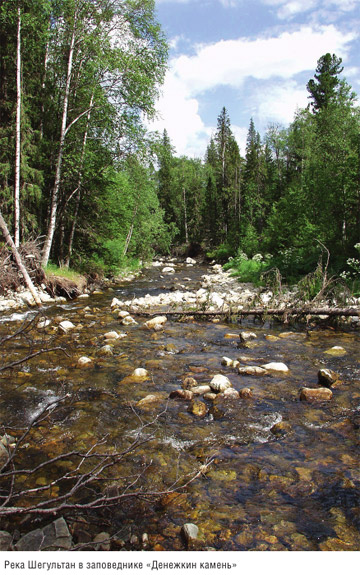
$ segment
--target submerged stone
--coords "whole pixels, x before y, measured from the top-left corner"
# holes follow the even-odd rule
[[[203,417],[206,415],[207,411],[207,407],[205,403],[199,400],[194,400],[190,405],[188,409],[189,412],[199,417]]]

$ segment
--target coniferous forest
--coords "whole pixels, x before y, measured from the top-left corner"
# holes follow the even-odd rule
[[[360,113],[355,93],[347,82],[340,57],[329,53],[319,56],[317,67],[306,86],[310,100],[306,109],[299,109],[289,127],[271,124],[262,138],[250,117],[245,154],[241,156],[226,107],[219,111],[217,126],[202,158],[178,157],[166,130],[161,134],[146,131],[144,119],[152,117],[167,67],[167,42],[154,14],[154,0],[24,0],[17,2],[5,0],[0,5],[0,209],[16,245],[35,240],[41,247],[43,267],[51,262],[59,266],[112,275],[130,262],[150,260],[154,254],[165,254],[194,246],[223,263],[234,257],[232,265],[240,266],[255,255],[262,270],[276,267],[288,282],[315,270],[321,254],[326,250],[331,270],[352,282],[359,274],[360,210]]]

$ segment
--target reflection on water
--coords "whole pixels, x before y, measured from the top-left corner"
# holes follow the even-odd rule
[[[123,327],[110,307],[113,296],[123,299],[153,294],[180,284],[197,288],[204,268],[183,269],[170,279],[162,278],[153,270],[129,285],[65,305],[51,307],[45,313],[52,322],[45,330],[48,347],[63,345],[69,354],[58,351],[36,357],[2,376],[0,413],[2,424],[16,426],[30,421],[57,397],[71,393],[71,405],[54,418],[50,438],[45,428],[33,433],[32,458],[40,450],[50,456],[73,447],[85,450],[106,435],[107,445],[121,449],[130,444],[139,433],[149,440],[122,464],[122,477],[129,477],[147,467],[141,479],[144,490],[164,490],[180,477],[185,477],[211,462],[204,472],[178,497],[164,497],[160,502],[127,504],[114,511],[108,530],[127,529],[140,537],[144,531],[149,534],[149,548],[184,549],[184,544],[179,534],[182,523],[193,522],[199,527],[202,547],[226,550],[265,549],[286,550],[358,550],[360,541],[358,440],[360,397],[359,335],[330,329],[305,332],[305,328],[285,328],[275,323],[245,322],[240,324],[168,321],[163,331],[152,332],[143,327],[144,319],[137,317],[138,325]],[[170,391],[180,389],[185,377],[194,377],[199,385],[206,385],[217,372],[226,375],[235,389],[250,388],[253,396],[243,399],[197,398],[207,406],[201,418],[189,412],[189,401],[169,398]],[[339,373],[341,383],[335,387],[331,401],[309,402],[298,400],[301,387],[317,387],[317,372],[323,366]],[[221,365],[222,356],[240,359],[241,366],[259,366],[272,361],[286,363],[289,373],[261,376],[239,375],[235,369]],[[31,344],[24,339],[9,341],[4,347],[7,361],[14,361],[45,342],[44,330],[38,329]],[[112,342],[112,355],[100,355],[104,334],[113,330],[127,332],[127,337]],[[13,315],[0,321],[1,336],[22,322],[25,314]],[[249,327],[257,336],[250,347],[239,347],[238,333]],[[61,318],[72,321],[76,327],[66,335],[59,335],[54,328]],[[140,381],[128,376],[138,367],[147,369],[149,377]],[[82,355],[92,359],[90,366],[80,370],[76,362]],[[325,353],[334,346],[344,347],[346,354],[335,356]],[[153,428],[143,427],[161,413]]]

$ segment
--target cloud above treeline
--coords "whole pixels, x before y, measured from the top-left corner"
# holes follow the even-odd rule
[[[325,25],[306,24],[296,27],[291,25],[286,31],[249,38],[243,37],[192,46],[191,54],[180,54],[170,59],[169,68],[158,105],[158,120],[149,127],[161,131],[166,128],[179,154],[200,156],[204,154],[209,139],[215,128],[205,124],[199,112],[201,98],[222,87],[238,92],[239,101],[246,102],[249,113],[262,121],[275,122],[286,125],[292,121],[296,109],[307,106],[308,96],[303,80],[299,81],[299,75],[309,72],[308,79],[313,75],[319,57],[328,52],[341,56],[345,62],[352,43],[360,34],[356,31],[344,31],[332,24]],[[322,0],[257,0],[277,10],[279,16],[322,7],[326,3]],[[360,0],[326,0],[327,4],[342,10],[351,10]],[[238,136],[241,152],[244,153],[246,130],[244,126],[233,125],[234,131]],[[241,3],[245,0],[217,0],[228,6]],[[185,2],[188,0],[157,0],[161,2]],[[173,47],[179,39],[173,38]]]

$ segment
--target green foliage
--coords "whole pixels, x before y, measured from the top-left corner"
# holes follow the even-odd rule
[[[230,260],[224,267],[225,270],[232,269],[233,271],[232,275],[238,277],[241,282],[250,282],[259,285],[263,283],[263,274],[269,267],[271,261],[271,257],[268,253],[265,257],[259,253],[255,254],[252,258],[248,257],[245,252],[238,250],[236,257]]]

